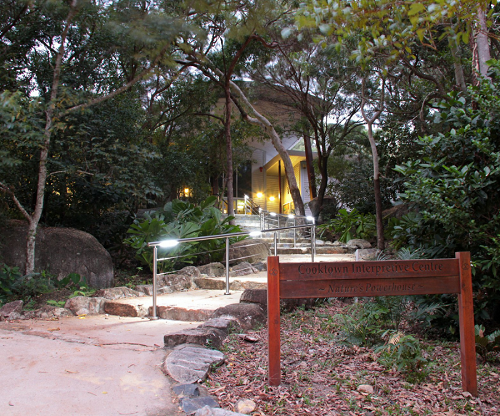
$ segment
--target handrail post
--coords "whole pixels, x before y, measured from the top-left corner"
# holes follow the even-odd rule
[[[315,258],[316,246],[315,225],[314,221],[311,227],[311,254],[312,260],[310,261],[314,262]]]
[[[226,240],[226,292],[223,294],[228,295],[230,295],[229,288],[230,285],[229,280],[229,237],[227,237]]]
[[[280,215],[278,212],[277,217],[277,228],[280,228]],[[281,237],[281,233],[279,230],[278,232],[278,241],[280,242]]]
[[[293,246],[295,249],[296,245],[296,229],[295,227],[293,230]],[[294,227],[296,226],[296,219],[294,216],[293,221],[294,219],[293,223]]]
[[[152,315],[150,319],[154,320],[158,319],[157,314],[157,269],[158,247],[154,245],[153,250],[153,296]]]
[[[274,232],[274,256],[277,256],[277,232]]]

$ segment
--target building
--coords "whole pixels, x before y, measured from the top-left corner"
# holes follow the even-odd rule
[[[294,206],[281,157],[269,139],[256,138],[248,144],[252,151],[252,159],[245,165],[240,167],[235,177],[235,198],[236,202],[235,213],[242,214],[248,212],[248,204],[245,204],[245,197],[264,210],[271,212],[289,214],[294,212]],[[311,200],[303,138],[296,133],[291,131],[291,126],[300,119],[300,113],[288,95],[278,90],[263,86],[252,89],[252,103],[256,109],[282,131],[282,142],[289,155],[293,165],[295,175],[304,204]],[[306,204],[306,214],[310,215],[309,209]],[[237,109],[233,112],[237,114]]]

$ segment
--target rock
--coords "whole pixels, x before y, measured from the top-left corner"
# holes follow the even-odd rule
[[[103,288],[112,286],[114,278],[113,262],[109,254],[95,237],[82,231],[70,228],[38,227],[36,241],[35,262],[37,271],[44,270],[56,276],[59,280],[71,273],[77,273],[85,278],[90,287],[97,288]],[[0,246],[0,258],[10,266],[16,266],[23,270],[25,269],[27,224],[22,221],[9,221],[7,227],[0,228],[0,241],[9,242]]]
[[[122,303],[118,300],[107,300],[104,305],[104,312],[110,315],[124,316],[131,317],[144,317],[148,315],[148,307],[141,304],[135,305],[128,304]]]
[[[200,396],[200,392],[199,387],[197,384],[181,384],[174,386],[172,390],[177,396],[184,397],[198,397]]]
[[[216,408],[220,406],[212,397],[208,396],[207,397],[187,398],[180,398],[180,405],[183,411],[188,415],[196,414],[194,413],[203,407],[207,406],[211,408]]]
[[[18,319],[22,312],[23,307],[23,303],[24,304],[22,300],[17,300],[6,304],[0,308],[0,320],[3,320]]]
[[[181,270],[178,273],[160,276],[158,283],[162,287],[169,287],[173,291],[180,291],[192,289],[196,289],[195,280],[199,277],[199,273],[197,274],[181,274]],[[194,266],[193,268],[197,270]],[[187,268],[181,269],[183,270]]]
[[[198,288],[206,289],[211,290],[225,290],[226,285],[225,281],[217,279],[204,277],[196,278],[194,282]]]
[[[214,328],[224,332],[227,334],[236,332],[240,332],[242,328],[241,327],[237,319],[232,317],[220,317],[218,318],[211,318],[198,327],[201,328]]]
[[[151,284],[149,285],[139,285],[135,286],[135,290],[139,292],[143,293],[147,296],[152,296],[153,294],[153,285]],[[157,294],[165,294],[172,293],[175,291],[169,286],[164,286],[166,287],[161,287],[157,289]]]
[[[238,276],[243,276],[258,273],[258,270],[251,265],[250,263],[246,262],[242,262],[231,268],[229,275],[233,277]]]
[[[254,263],[253,262],[252,266],[259,271],[267,271],[267,261],[262,261]]]
[[[64,307],[72,311],[76,315],[87,315],[104,314],[104,305],[107,299],[100,297],[93,297],[77,296],[67,300]]]
[[[235,408],[236,411],[243,414],[251,414],[256,408],[256,403],[253,401],[249,399],[244,399],[246,400],[240,400],[236,403]]]
[[[244,330],[255,328],[256,326],[265,324],[267,319],[263,309],[260,305],[248,303],[240,303],[236,304],[232,304],[219,308],[214,312],[213,317],[225,317],[227,316],[236,318]]]
[[[347,242],[346,246],[349,248],[367,249],[372,247],[371,243],[368,242],[368,241],[361,239],[352,239]]]
[[[369,260],[376,260],[378,255],[380,252],[380,250],[376,248],[371,248],[369,249],[359,249],[355,251],[355,257],[356,261]]]
[[[258,239],[246,239],[235,243],[230,246],[229,251],[229,258],[233,261],[245,261],[251,263],[266,260],[269,254],[269,248],[268,244],[264,240]]]
[[[161,306],[157,306],[157,316],[163,319],[173,320],[180,321],[188,321],[192,322],[205,321],[211,318],[213,314],[213,310],[205,309],[191,309],[159,305]],[[148,312],[151,317],[152,314],[152,305]]]
[[[209,263],[209,264],[202,266],[199,267],[199,269],[200,273],[208,276],[209,277],[221,277],[225,276],[225,266],[221,263]]]
[[[141,292],[134,290],[124,286],[120,287],[117,287],[99,290],[95,292],[94,296],[104,298],[109,300],[113,300],[130,297],[138,297],[145,296],[145,294]]]
[[[178,274],[185,275],[193,277],[200,277],[201,274],[199,269],[197,267],[193,266],[186,266],[178,272]]]
[[[267,289],[246,289],[240,297],[240,303],[254,303],[259,305],[264,309],[262,310],[267,310]]]
[[[372,386],[370,385],[359,385],[357,389],[358,392],[362,394],[368,395],[369,394],[373,394],[374,390]]]
[[[167,357],[163,365],[163,370],[178,382],[183,384],[194,383],[205,379],[211,367],[220,365],[224,362],[225,358],[224,354],[219,351],[209,349],[197,346],[189,345],[183,345],[171,352]]]
[[[197,410],[194,416],[245,416],[242,414],[233,412],[218,408],[212,408],[208,406],[206,406],[202,408],[198,410]]]
[[[74,316],[72,311],[68,309],[63,308],[59,308],[52,306],[47,305],[37,310],[25,312],[23,319],[36,319],[34,318],[43,319],[51,319],[65,317]]]
[[[205,327],[199,327],[197,328],[189,328],[181,331],[168,334],[164,336],[164,343],[165,347],[170,348],[180,345],[189,343],[190,344],[195,344],[203,347],[208,346],[212,348],[219,348],[222,346],[222,342],[228,334],[215,328]]]

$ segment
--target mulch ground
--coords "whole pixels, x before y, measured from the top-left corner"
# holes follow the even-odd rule
[[[267,383],[267,328],[249,332],[247,340],[235,334],[227,338],[223,350],[227,358],[226,363],[211,373],[206,384],[211,394],[217,397],[221,407],[232,411],[238,400],[245,399],[253,400],[257,406],[252,415],[313,415],[322,416],[345,415],[500,415],[500,355],[490,356],[487,364],[478,360],[478,376],[479,394],[477,398],[462,390],[459,345],[453,342],[422,341],[424,356],[430,360],[428,377],[418,384],[409,383],[401,372],[394,368],[387,369],[377,362],[378,355],[371,349],[362,347],[341,345],[334,341],[336,329],[325,317],[341,313],[346,306],[338,300],[308,311],[300,310],[282,316],[282,384],[278,387],[269,387]],[[358,390],[361,385],[373,386],[373,394],[368,394]]]

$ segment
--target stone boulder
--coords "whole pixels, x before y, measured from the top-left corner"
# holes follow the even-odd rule
[[[77,296],[67,300],[65,304],[65,308],[70,310],[76,315],[95,315],[104,313],[104,306],[106,299],[102,297],[93,297]]]
[[[208,276],[209,277],[221,277],[225,276],[225,267],[222,263],[216,262],[212,263],[210,263],[206,265],[200,266],[199,269],[200,273]]]
[[[96,297],[101,297],[108,300],[114,300],[131,297],[142,297],[146,295],[141,292],[134,290],[124,286],[120,286],[122,287],[117,287],[105,289],[98,290],[94,295]]]
[[[371,243],[365,240],[361,239],[350,239],[346,244],[347,247],[353,249],[367,249],[372,248],[372,247]]]
[[[244,330],[252,329],[258,326],[266,323],[267,318],[262,307],[260,305],[253,303],[240,303],[236,304],[231,304],[217,309],[213,314],[213,318],[224,317],[234,317],[239,323]]]
[[[244,261],[240,263],[231,268],[229,275],[231,277],[239,276],[243,276],[253,274],[255,274],[259,272],[259,270],[252,266],[249,262]]]
[[[21,314],[23,309],[24,302],[22,300],[18,300],[6,304],[0,308],[0,321],[3,320],[17,319]]]
[[[114,276],[113,263],[110,255],[98,241],[95,237],[85,232],[71,228],[39,227],[36,239],[35,262],[37,271],[45,270],[61,279],[72,273],[77,273],[86,278],[89,287],[98,288],[112,287]],[[0,239],[3,243],[0,247],[0,258],[10,266],[17,266],[22,272],[25,268],[26,254],[26,244],[27,224],[21,221],[9,221],[8,225],[0,229]]]
[[[179,346],[168,355],[163,365],[163,371],[176,381],[185,384],[195,383],[201,380],[205,380],[211,367],[222,365],[226,358],[222,352],[201,347],[197,345],[184,344]]]
[[[269,247],[268,243],[263,240],[259,239],[246,239],[235,243],[230,246],[229,253],[229,257],[232,262],[240,262],[245,261],[251,263],[266,260],[269,255]]]
[[[357,249],[355,252],[355,259],[356,261],[369,260],[377,260],[378,255],[382,252],[377,248],[372,248],[368,249]]]

